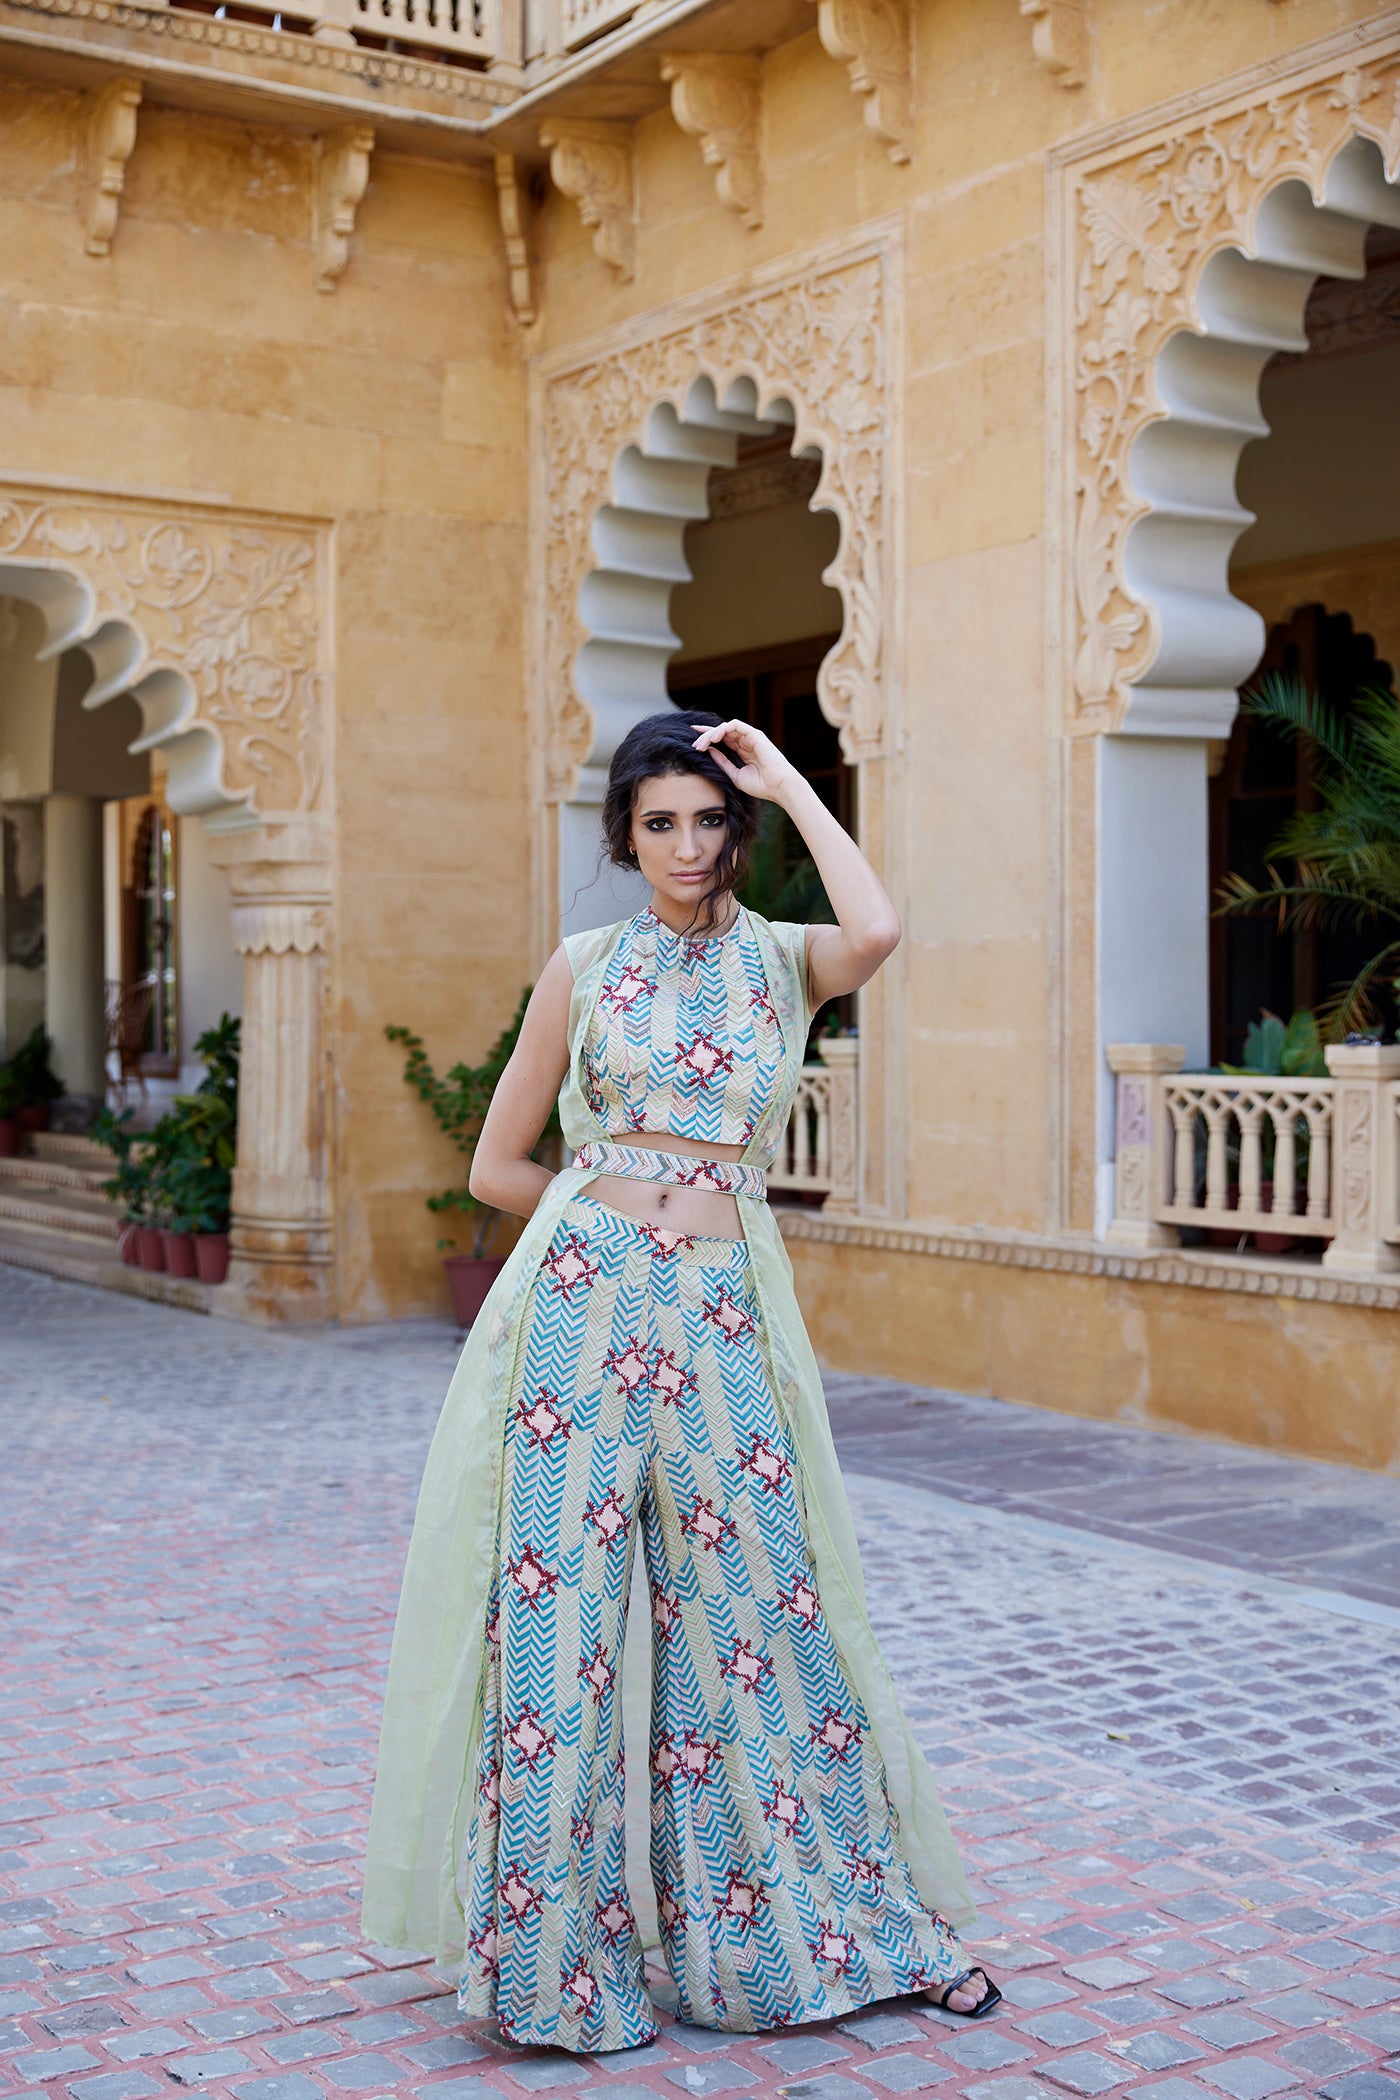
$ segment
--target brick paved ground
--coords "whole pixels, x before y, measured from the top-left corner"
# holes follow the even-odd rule
[[[1383,1604],[1319,1594],[1317,1568],[1282,1553],[1270,1573],[1304,1573],[1310,1589],[1080,1530],[1062,1495],[1053,1527],[1020,1505],[979,1508],[965,1471],[934,1494],[865,1477],[851,1480],[879,1632],[936,1764],[984,1906],[977,1951],[1003,1979],[1008,2003],[993,2020],[958,2024],[904,2000],[848,2021],[742,2041],[667,2024],[653,2048],[605,2060],[514,2050],[457,2018],[451,1996],[424,1966],[358,1943],[357,1874],[394,1589],[421,1457],[454,1351],[449,1335],[427,1327],[316,1339],[256,1333],[0,1268],[0,1403],[9,1491],[0,1574],[7,1619],[0,1778],[0,2092],[136,2100],[195,2085],[242,2100],[515,2099],[532,2092],[623,2096],[779,2092],[798,2100],[864,2100],[927,2089],[977,2100],[1052,2100],[1105,2093],[1149,2100],[1269,2100],[1275,2093],[1400,2100],[1400,1615]],[[1085,1425],[985,1403],[939,1401],[897,1465],[943,1464],[949,1422],[974,1430],[978,1465],[998,1446],[1021,1455],[987,1495],[1034,1497],[1065,1449],[1080,1451],[1078,1491],[1107,1482],[1085,1519],[1117,1523],[1126,1451],[1090,1464]],[[834,1410],[848,1466],[862,1455],[853,1409],[865,1407],[871,1462],[907,1392],[834,1381]],[[1400,1484],[1302,1467],[1298,1494],[1393,1523]],[[1146,1438],[1132,1461],[1140,1478],[1215,1464],[1213,1447]]]

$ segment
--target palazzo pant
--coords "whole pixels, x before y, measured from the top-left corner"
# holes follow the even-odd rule
[[[686,2021],[745,2033],[831,2016],[960,1975],[968,1965],[953,1929],[920,1902],[900,1847],[882,1765],[863,1710],[844,1675],[818,1597],[798,1496],[794,1453],[774,1403],[760,1343],[759,1308],[744,1240],[679,1237],[624,1217],[584,1194],[566,1210],[530,1293],[505,1432],[501,1522],[490,1604],[483,1730],[463,1888],[468,1938],[458,2004],[469,2017],[494,2014],[510,2039],[580,2051],[624,2049],[656,2035],[626,1878],[620,1663],[638,1528],[651,1593],[650,1856],[664,1955]]]

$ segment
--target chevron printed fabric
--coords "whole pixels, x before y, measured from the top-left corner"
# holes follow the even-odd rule
[[[794,1457],[772,1401],[745,1241],[689,1239],[641,1225],[582,1195],[564,1213],[530,1293],[510,1403],[475,1816],[462,1872],[469,1941],[458,2001],[468,2016],[494,2015],[513,2040],[581,2051],[628,2049],[656,2033],[625,1876],[622,1717],[618,1679],[633,1555],[640,1528],[652,1601],[651,1858],[665,1958],[678,1989],[680,2016],[699,2025],[748,2032],[827,2017],[959,1975],[968,1965],[952,1928],[921,1905],[903,1857],[866,1715],[845,1679],[822,1611],[796,1493]]]

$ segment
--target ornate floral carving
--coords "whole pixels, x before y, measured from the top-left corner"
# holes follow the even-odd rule
[[[847,64],[852,90],[864,99],[864,120],[869,129],[886,144],[890,157],[896,164],[909,161],[912,126],[911,44],[908,0],[819,0],[818,29],[822,45],[831,57]]]
[[[1032,43],[1035,59],[1055,76],[1063,88],[1081,87],[1088,75],[1088,42],[1084,0],[1020,0],[1021,13],[1032,21]]]
[[[550,174],[557,188],[576,202],[584,225],[594,229],[594,251],[627,282],[634,276],[635,218],[633,155],[630,128],[624,124],[600,120],[554,119],[540,130],[540,143],[550,154]]]
[[[1127,461],[1139,432],[1164,413],[1154,382],[1154,360],[1173,332],[1199,326],[1195,291],[1208,258],[1228,246],[1249,251],[1257,208],[1266,193],[1287,179],[1301,179],[1318,198],[1332,160],[1349,140],[1362,135],[1378,144],[1392,180],[1400,170],[1400,38],[1393,29],[1362,52],[1351,35],[1335,39],[1327,54],[1291,80],[1267,67],[1252,87],[1115,151],[1087,157],[1068,170],[1072,253],[1068,292],[1073,302],[1073,352],[1068,374],[1075,514],[1071,549],[1076,726],[1112,729],[1122,717],[1128,687],[1151,660],[1158,640],[1150,610],[1128,589],[1123,552],[1130,528],[1147,506],[1132,489]]]
[[[116,228],[127,163],[134,148],[142,89],[139,80],[123,77],[106,82],[88,91],[81,100],[85,119],[85,178],[82,195],[82,205],[86,253],[96,257],[108,257]]]
[[[586,635],[578,610],[580,584],[593,562],[589,524],[609,495],[613,467],[624,446],[640,442],[649,413],[663,399],[681,405],[694,381],[708,376],[720,397],[736,379],[751,377],[765,403],[784,396],[796,411],[795,449],[819,446],[823,464],[815,502],[836,514],[841,530],[839,551],[827,575],[845,602],[844,632],[822,666],[818,687],[826,716],[839,725],[848,758],[877,755],[883,748],[890,554],[888,517],[891,443],[889,245],[868,241],[855,251],[694,303],[666,334],[601,350],[587,362],[548,374],[544,394],[544,582],[543,702],[547,721],[547,793],[566,796],[594,741],[593,717],[576,690],[571,668]]]
[[[317,181],[315,238],[317,290],[333,292],[347,265],[357,209],[367,188],[371,155],[375,141],[375,131],[364,125],[343,125],[321,139]]]
[[[526,193],[520,181],[515,156],[497,153],[495,160],[499,220],[505,247],[510,297],[517,320],[524,326],[532,324],[536,315],[528,242],[528,205]]]
[[[755,228],[762,224],[761,175],[759,148],[760,68],[757,59],[725,55],[676,53],[662,59],[662,79],[671,85],[672,112],[681,129],[700,140],[704,162],[716,170],[716,192],[722,204],[734,211],[746,227]]]
[[[319,551],[315,529],[240,521],[236,514],[178,513],[145,504],[0,491],[0,563],[48,565],[80,578],[94,594],[89,636],[113,618],[130,625],[145,648],[133,684],[164,666],[185,674],[195,698],[194,719],[172,721],[174,733],[201,722],[218,732],[223,754],[222,782],[232,796],[246,796],[258,814],[314,809],[322,786],[322,692]]]

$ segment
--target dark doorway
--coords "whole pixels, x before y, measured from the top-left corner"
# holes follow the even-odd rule
[[[1296,1009],[1315,1008],[1345,987],[1385,937],[1371,928],[1313,927],[1282,933],[1273,917],[1226,917],[1211,920],[1211,1061],[1239,1063],[1248,1026],[1266,1010],[1287,1019]],[[1318,807],[1316,747],[1309,738],[1287,739],[1241,710],[1235,722],[1221,768],[1210,783],[1211,897],[1233,871],[1256,883],[1267,882],[1273,842],[1292,813]],[[1288,672],[1342,711],[1361,687],[1372,685],[1394,688],[1393,667],[1378,658],[1370,636],[1354,632],[1349,616],[1310,604],[1273,629],[1254,678],[1272,669]],[[1395,1032],[1398,1006],[1387,983],[1377,988],[1378,1018],[1388,1038]]]

